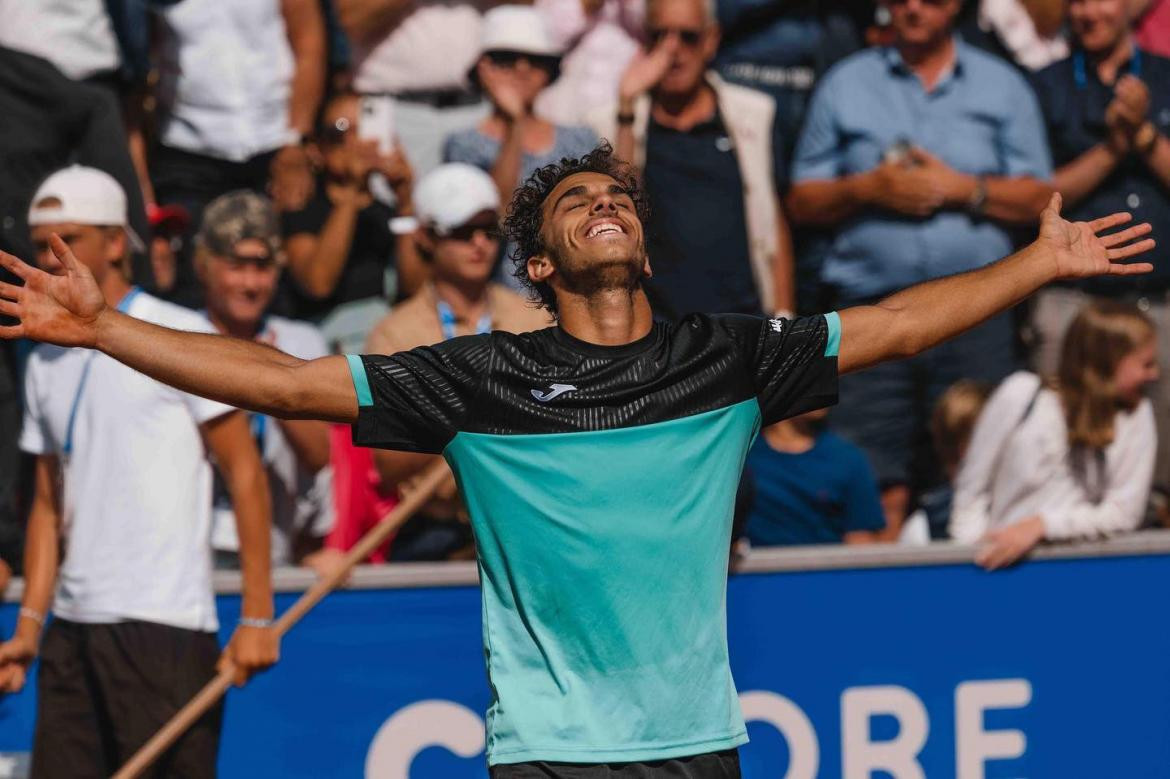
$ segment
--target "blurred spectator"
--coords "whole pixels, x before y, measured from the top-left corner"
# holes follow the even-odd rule
[[[358,352],[369,330],[387,310],[387,271],[397,263],[401,288],[417,289],[423,272],[408,238],[396,241],[388,223],[396,215],[409,215],[412,172],[401,151],[380,155],[377,141],[359,138],[360,98],[348,92],[332,97],[325,106],[312,151],[320,160],[321,171],[315,191],[304,208],[282,214],[289,269],[279,310],[288,316],[317,322],[335,351]],[[396,210],[376,199],[370,192],[371,173],[382,173],[396,194]]]
[[[971,380],[960,380],[943,392],[934,407],[930,422],[930,432],[933,451],[942,470],[945,482],[924,491],[918,498],[919,510],[908,519],[901,535],[901,540],[906,541],[907,535],[913,533],[925,541],[946,539],[953,501],[954,485],[960,464],[968,446],[977,420],[990,394],[990,386]],[[922,527],[915,529],[909,527],[919,521]]]
[[[1032,90],[1011,66],[966,44],[952,33],[961,0],[901,0],[888,5],[895,45],[858,52],[835,67],[819,84],[797,148],[788,202],[794,223],[837,227],[820,274],[833,308],[872,303],[893,291],[927,279],[980,267],[1010,253],[1013,245],[1006,226],[1034,222],[1049,197],[1050,165],[1039,111]],[[908,509],[912,487],[923,488],[939,477],[927,453],[926,423],[932,407],[944,389],[963,377],[997,383],[1014,368],[1014,333],[1010,314],[1004,314],[923,355],[842,377],[834,426],[865,449],[877,471],[892,532],[896,532]]]
[[[265,314],[277,290],[283,259],[278,216],[268,199],[246,190],[222,195],[207,206],[196,242],[196,267],[206,291],[206,317],[218,333],[261,342],[300,359],[309,361],[329,354],[323,335],[310,324]],[[334,522],[328,468],[330,457],[328,423],[312,420],[283,420],[249,412],[249,423],[267,472],[272,504],[272,565],[295,565],[305,554],[319,547]],[[220,567],[238,568],[239,543],[230,496],[217,479],[211,542]]]
[[[596,147],[597,137],[586,127],[555,125],[534,115],[533,110],[537,97],[557,77],[561,52],[553,43],[539,14],[532,7],[507,5],[490,10],[484,17],[482,38],[473,78],[492,103],[492,113],[472,128],[451,134],[444,143],[443,162],[461,162],[471,164],[490,173],[504,202],[509,201],[515,188],[536,169],[565,157],[577,157]]]
[[[489,281],[499,249],[498,227],[500,202],[494,182],[482,170],[466,164],[453,163],[441,166],[422,179],[413,196],[420,224],[414,238],[432,271],[431,280],[421,291],[397,307],[371,331],[365,352],[391,354],[465,335],[495,331],[525,332],[552,325],[549,315],[510,290]],[[398,532],[391,548],[390,560],[442,560],[470,545],[470,528],[452,476],[428,504]],[[398,484],[400,493],[410,492],[412,479],[438,457],[376,449],[372,457],[386,484]]]
[[[90,80],[109,85],[121,64],[119,45],[105,0],[77,0],[30,2],[26,0],[0,0],[0,45],[40,57],[52,63],[68,78],[78,81]]]
[[[25,216],[34,190],[49,173],[73,162],[98,168],[114,176],[127,194],[130,224],[138,235],[148,234],[148,224],[117,102],[104,90],[67,78],[49,61],[8,48],[0,47],[0,126],[0,247],[20,256],[32,256]],[[41,5],[18,3],[20,16]],[[7,17],[0,10],[0,30],[7,30]],[[135,265],[136,276],[144,277],[145,266]]]
[[[885,524],[876,479],[862,451],[825,429],[828,410],[823,409],[782,421],[763,429],[748,454],[747,465],[754,477],[754,498],[747,526],[747,536],[753,546],[767,546],[834,543],[863,544],[878,541]]]
[[[833,64],[856,51],[861,45],[860,35],[852,18],[842,4],[818,2],[814,0],[718,0],[718,15],[723,35],[714,66],[726,80],[760,90],[772,96],[776,104],[775,151],[781,161],[790,159],[815,84]]]
[[[959,543],[985,542],[976,560],[989,569],[1010,565],[1041,541],[1092,538],[1136,529],[1145,512],[1154,465],[1156,441],[1151,403],[1142,396],[1146,386],[1157,377],[1154,324],[1134,306],[1110,300],[1090,304],[1076,318],[1065,337],[1057,377],[1047,383],[1034,374],[1019,372],[1010,377],[995,391],[981,414],[957,479],[951,534]]]
[[[71,776],[82,765],[103,773],[113,772],[214,675],[219,652],[209,546],[212,475],[205,451],[214,456],[226,479],[239,520],[244,566],[243,616],[270,620],[273,608],[268,557],[268,494],[261,464],[241,411],[169,388],[94,350],[37,345],[27,366],[22,448],[36,457],[36,489],[29,520],[22,605],[14,636],[0,647],[0,693],[22,688],[28,666],[40,650],[32,772],[38,776]],[[107,303],[127,315],[153,323],[195,330],[208,329],[200,317],[142,292],[129,281],[128,246],[137,239],[126,227],[126,196],[114,179],[97,169],[74,166],[51,175],[35,194],[29,217],[38,266],[49,272],[64,272],[50,238],[55,232],[94,277]],[[213,776],[222,707],[203,717],[163,759],[169,771],[188,776]],[[276,637],[264,627],[241,627],[232,638],[230,658],[244,673],[275,661]],[[51,601],[54,619],[39,642]]]
[[[183,205],[196,225],[205,204],[224,192],[243,188],[263,192],[270,188],[280,209],[302,208],[312,193],[313,183],[305,140],[313,128],[324,89],[326,61],[325,29],[319,0],[184,0],[157,11],[159,81],[157,87],[158,142],[147,165],[144,121],[138,113],[132,114],[131,139],[148,203]],[[201,305],[202,293],[193,270],[190,245],[184,246],[178,259],[171,299],[193,308]]]
[[[1127,25],[1126,0],[1072,0],[1069,5],[1069,24],[1077,46],[1073,55],[1036,75],[1037,91],[1046,120],[1056,169],[1053,182],[1065,199],[1065,214],[1072,220],[1121,211],[1130,211],[1136,221],[1150,221],[1156,237],[1170,234],[1170,61],[1139,49]],[[1160,331],[1170,333],[1170,264],[1154,261],[1154,272],[1131,278],[1115,277],[1056,286],[1038,293],[1032,312],[1032,329],[1036,339],[1035,366],[1044,375],[1056,370],[1061,338],[1072,319],[1092,295],[1136,303],[1156,324]],[[1155,384],[1154,406],[1161,443],[1154,481],[1163,487],[1170,485],[1170,380]],[[1160,339],[1161,363],[1170,365],[1170,339]]]
[[[639,40],[643,32],[645,0],[535,0],[534,6],[541,15],[556,50],[565,52],[559,78],[539,96],[536,102],[536,113],[559,125],[577,125],[587,122],[591,111],[611,103],[625,68],[640,48]]]
[[[774,103],[763,93],[727,83],[707,69],[718,47],[719,35],[711,4],[702,0],[651,0],[647,7],[647,37],[650,50],[636,58],[623,77],[617,105],[597,113],[594,124],[600,135],[614,140],[617,154],[641,169],[647,195],[654,207],[646,227],[647,250],[655,273],[646,288],[657,315],[672,319],[693,312],[785,313],[793,310],[791,241],[777,192],[781,177],[773,147]]]
[[[1035,71],[1067,56],[1069,52],[1068,39],[1064,29],[1064,16],[1065,0],[979,0],[976,21],[979,32],[991,39],[989,49],[1004,56],[1025,70]]]
[[[339,19],[350,38],[354,73],[353,86],[360,94],[393,96],[393,129],[414,170],[421,176],[440,163],[442,146],[446,136],[472,127],[490,111],[482,97],[469,87],[468,72],[475,62],[479,50],[482,11],[495,5],[498,0],[336,0]]]
[[[1139,45],[1145,50],[1163,57],[1170,57],[1170,0],[1128,0],[1136,21],[1136,36]]]

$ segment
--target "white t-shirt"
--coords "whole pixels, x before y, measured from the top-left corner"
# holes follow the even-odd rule
[[[303,530],[314,536],[325,536],[332,528],[334,519],[331,472],[328,466],[315,474],[302,467],[278,422],[262,415],[250,414],[251,424],[268,473],[272,505],[272,560],[275,565],[292,563],[293,542]],[[312,324],[272,316],[267,319],[261,340],[294,357],[310,361],[330,354],[324,335]],[[228,495],[217,481],[214,505],[212,543],[213,549],[234,552],[239,548],[234,512]],[[205,319],[207,326],[212,327],[210,321]]]
[[[121,59],[113,27],[103,0],[0,0],[0,45],[46,59],[71,79],[83,79],[118,69]]]
[[[1047,540],[1088,539],[1136,529],[1142,519],[1151,486],[1157,443],[1151,402],[1143,399],[1133,412],[1119,411],[1114,418],[1114,441],[1079,474],[1073,468],[1063,407],[1058,393],[1042,387],[1038,375],[1020,371],[1008,377],[993,394],[981,412],[957,476],[949,530],[952,538],[963,543],[976,543],[988,530],[1038,515],[1042,516]]]
[[[290,129],[288,116],[295,62],[279,0],[185,0],[167,6],[158,13],[162,31],[158,57],[160,134],[162,142],[169,147],[239,163],[294,141],[297,134]]]
[[[63,531],[65,542],[53,610],[60,617],[78,622],[104,623],[135,619],[209,632],[218,628],[211,577],[212,565],[210,540],[212,472],[199,425],[231,411],[231,407],[172,389],[96,351],[40,345],[30,355],[25,378],[26,401],[20,448],[34,455],[58,455],[63,469]],[[205,321],[196,313],[139,292],[125,312],[141,320],[188,331],[209,331]],[[64,455],[76,397],[76,414],[72,429],[72,453]]]

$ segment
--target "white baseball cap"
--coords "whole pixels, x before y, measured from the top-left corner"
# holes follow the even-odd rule
[[[392,220],[392,229],[399,234],[412,232],[420,225],[433,229],[437,235],[442,236],[465,224],[481,211],[499,211],[500,201],[498,190],[492,178],[480,168],[464,163],[447,163],[439,166],[424,176],[413,189],[413,200],[416,216],[412,218],[403,217]]]
[[[480,53],[491,51],[516,51],[539,56],[560,57],[563,52],[553,41],[540,13],[534,7],[521,5],[502,5],[491,9],[483,16]]]
[[[32,199],[28,217],[29,226],[65,223],[123,227],[133,251],[145,251],[144,243],[129,225],[126,195],[119,183],[108,173],[91,167],[73,165],[53,173],[40,185]],[[49,200],[57,202],[38,208],[38,204]]]

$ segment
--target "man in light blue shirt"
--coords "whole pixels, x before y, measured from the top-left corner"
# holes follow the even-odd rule
[[[868,302],[902,286],[981,267],[1012,249],[1009,226],[1033,223],[1050,194],[1051,165],[1041,116],[1031,88],[1010,65],[963,43],[952,31],[961,0],[893,0],[888,4],[894,41],[891,47],[867,49],[844,60],[823,78],[815,94],[795,154],[788,206],[793,223],[832,228],[834,232],[819,275],[837,306]],[[934,400],[953,382],[964,377],[996,382],[1013,368],[1013,336],[1010,317],[1004,314],[955,341],[911,361],[884,365],[841,382],[841,409],[834,420],[837,427],[868,451],[883,484],[890,530],[895,533],[906,512],[911,486],[921,486],[935,477],[928,468],[914,467],[915,443],[925,441],[925,423]]]

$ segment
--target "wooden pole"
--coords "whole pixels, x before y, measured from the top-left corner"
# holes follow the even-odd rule
[[[344,580],[355,566],[365,559],[424,505],[432,496],[448,475],[446,464],[440,461],[428,468],[416,489],[400,502],[347,553],[342,564],[333,572],[317,581],[273,624],[278,636],[283,636],[309,611]],[[135,779],[154,763],[188,729],[223,696],[232,684],[235,668],[229,664],[181,709],[114,774],[113,779]]]

